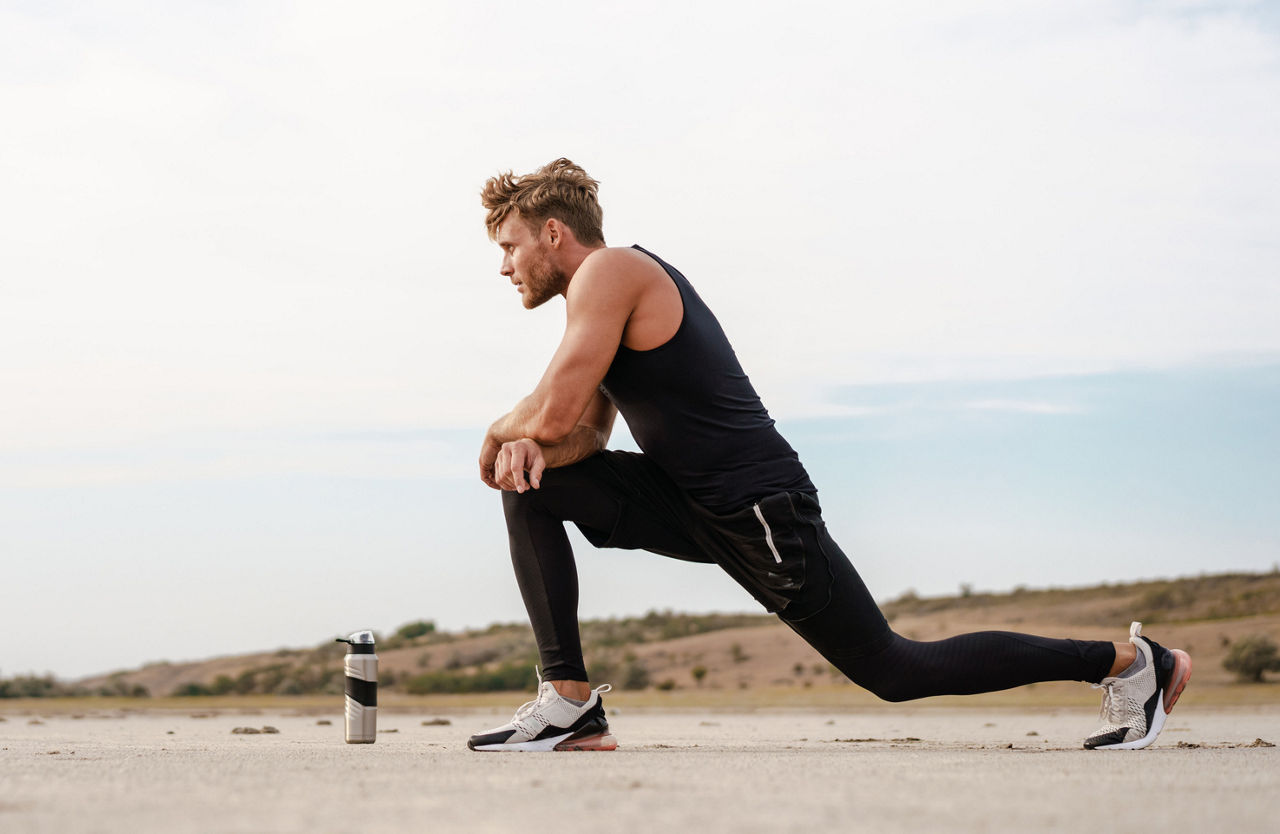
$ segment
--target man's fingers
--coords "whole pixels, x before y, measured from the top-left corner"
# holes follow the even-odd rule
[[[511,453],[510,457],[511,473],[515,490],[519,493],[523,493],[528,487],[525,476],[526,455],[527,451],[522,443],[514,443],[510,445]]]
[[[545,458],[541,453],[534,457],[532,464],[529,468],[529,479],[534,489],[539,489],[541,477],[545,469]]]
[[[492,488],[497,489],[499,488],[495,478],[495,471],[493,465],[487,464],[483,457],[479,462],[480,478],[483,483]]]
[[[509,488],[511,455],[509,449],[504,446],[498,453],[495,465],[495,481],[499,484],[500,488]]]
[[[541,448],[533,440],[524,440],[504,443],[497,453],[491,484],[503,490],[522,493],[531,488],[540,488],[541,477],[547,466]],[[486,478],[482,459],[482,479]]]

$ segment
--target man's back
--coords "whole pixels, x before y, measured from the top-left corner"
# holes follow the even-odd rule
[[[684,311],[678,328],[669,340],[648,350],[633,350],[621,344],[600,388],[623,415],[638,445],[692,498],[715,512],[732,512],[766,495],[781,492],[817,492],[794,451],[778,432],[715,317],[681,273],[651,253],[636,246],[663,268],[680,293]]]

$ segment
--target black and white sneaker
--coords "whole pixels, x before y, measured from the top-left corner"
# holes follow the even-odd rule
[[[1100,727],[1083,742],[1086,749],[1142,749],[1152,744],[1163,728],[1166,718],[1185,687],[1191,673],[1191,660],[1187,652],[1178,649],[1170,650],[1140,635],[1141,622],[1132,622],[1130,630],[1130,641],[1137,650],[1137,657],[1131,665],[1117,676],[1105,678],[1094,687],[1104,690]]]
[[[467,746],[474,751],[509,751],[532,752],[569,751],[610,751],[617,749],[617,741],[610,732],[600,696],[612,688],[607,684],[593,690],[587,701],[579,705],[561,696],[550,681],[540,681],[538,697],[521,706],[508,724],[471,736]]]

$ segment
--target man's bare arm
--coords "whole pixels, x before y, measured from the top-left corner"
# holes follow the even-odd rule
[[[487,473],[483,450],[481,460],[481,475],[484,482],[495,488],[522,492],[529,485],[539,489],[542,472],[546,469],[567,466],[584,459],[604,449],[618,411],[604,395],[598,392],[583,415],[582,421],[561,443],[544,446],[526,437],[493,446],[492,468]]]
[[[611,434],[617,411],[613,405],[602,393],[598,393],[584,413],[580,422],[565,440],[558,444],[541,447],[547,468],[556,468],[573,464],[604,449]]]
[[[644,277],[624,251],[601,250],[586,260],[575,275],[567,293],[566,326],[564,337],[535,390],[489,428],[487,437],[498,444],[527,437],[544,446],[559,445],[583,420],[583,416],[598,394],[598,387],[613,360],[630,317],[644,289]]]

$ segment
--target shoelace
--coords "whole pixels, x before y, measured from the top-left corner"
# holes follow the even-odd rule
[[[535,665],[535,672],[538,683],[538,689],[536,697],[520,706],[516,711],[512,719],[513,723],[532,712],[541,701],[545,693],[543,687],[543,682],[539,667]]]
[[[1114,696],[1114,687],[1117,681],[1111,680],[1096,684],[1092,684],[1091,688],[1103,690],[1103,700],[1100,712],[1100,719],[1108,724],[1122,724],[1125,716],[1120,715],[1119,702]]]
[[[520,706],[513,716],[512,723],[516,724],[529,715],[547,698],[549,692],[558,696],[558,693],[550,683],[542,680],[540,668],[535,665],[535,671],[538,681],[538,693],[536,697]],[[596,694],[603,694],[611,691],[613,687],[609,684],[604,684],[592,691]]]

